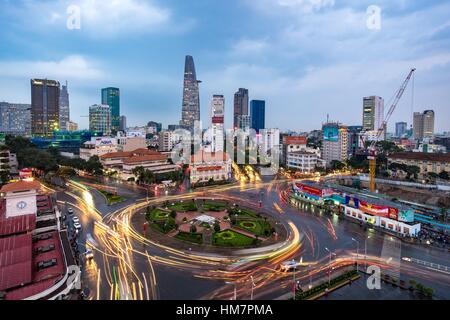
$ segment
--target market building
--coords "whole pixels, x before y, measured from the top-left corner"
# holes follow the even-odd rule
[[[190,173],[190,180],[191,184],[204,183],[211,181],[226,181],[230,179],[232,175],[232,171],[231,167],[232,161],[226,152],[222,152],[210,153],[201,151],[193,156],[189,165]]]
[[[1,195],[0,200],[0,300],[48,300],[61,299],[68,296],[79,288],[80,271],[73,256],[67,232],[60,223],[61,215],[52,196],[40,191],[41,187],[38,181],[22,181],[8,184],[3,186],[0,191]]]

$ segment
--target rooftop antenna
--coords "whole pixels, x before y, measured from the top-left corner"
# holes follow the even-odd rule
[[[329,123],[329,114],[327,114],[327,123]]]

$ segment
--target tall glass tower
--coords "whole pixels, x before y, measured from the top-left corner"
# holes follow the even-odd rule
[[[253,100],[250,102],[251,120],[251,128],[255,130],[258,134],[261,129],[265,129],[265,101],[263,100]]]
[[[182,113],[182,118],[180,122],[180,125],[189,130],[193,131],[194,126],[194,122],[200,120],[200,111],[199,88],[199,84],[201,81],[197,80],[194,62],[193,57],[188,55],[185,59],[184,84],[183,90]]]
[[[65,84],[66,85],[62,85],[62,89],[60,91],[59,103],[60,107],[59,122],[59,129],[62,131],[67,131],[67,125],[70,120],[70,108],[69,97],[67,80]]]
[[[120,130],[120,88],[109,87],[102,89],[102,104],[110,106],[111,110],[111,131],[116,132]]]

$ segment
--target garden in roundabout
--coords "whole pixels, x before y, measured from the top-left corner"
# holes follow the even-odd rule
[[[170,202],[166,202],[156,206],[148,207],[145,216],[151,232],[157,232],[177,240],[192,244],[234,248],[239,247],[243,248],[248,247],[255,247],[273,238],[275,234],[275,230],[269,217],[263,213],[228,202],[224,200],[206,199],[193,199],[184,201]]]

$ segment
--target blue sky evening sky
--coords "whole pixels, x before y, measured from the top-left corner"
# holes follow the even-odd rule
[[[72,120],[87,128],[88,105],[100,102],[100,88],[108,86],[120,87],[122,94],[122,114],[127,116],[129,125],[142,125],[151,120],[162,121],[164,126],[178,122],[181,116],[182,82],[185,54],[193,54],[201,87],[202,121],[207,122],[209,102],[213,94],[224,94],[226,99],[227,126],[231,124],[234,92],[240,87],[249,88],[251,99],[266,99],[266,126],[303,131],[319,128],[327,115],[348,125],[360,124],[362,116],[362,96],[379,95],[389,101],[411,68],[416,66],[414,110],[434,109],[436,113],[436,131],[450,131],[450,2],[443,0],[377,0],[129,0],[0,0],[0,101],[30,103],[30,77],[51,78],[69,82]],[[390,122],[391,131],[395,121],[412,122],[412,98],[410,86]],[[381,30],[370,30],[366,25],[367,7],[375,4],[382,9]],[[67,30],[67,7],[73,3],[81,8],[81,30]]]

